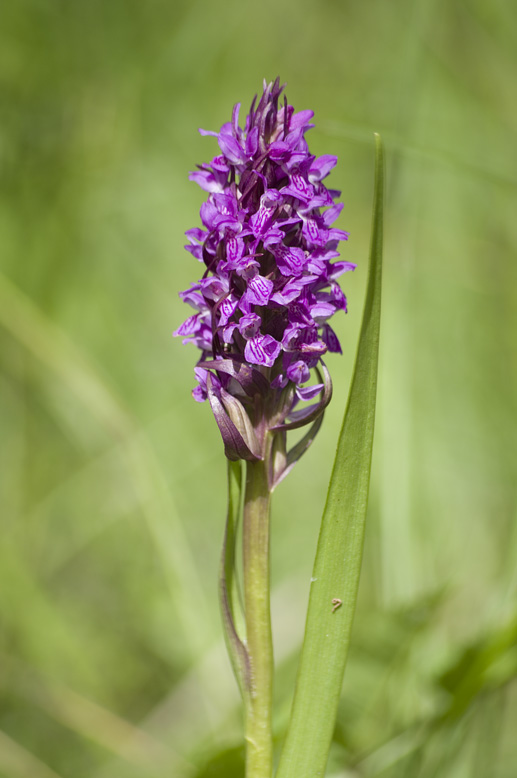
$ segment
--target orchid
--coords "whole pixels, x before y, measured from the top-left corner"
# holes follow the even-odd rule
[[[222,435],[228,459],[263,459],[266,432],[273,428],[278,431],[317,421],[331,397],[331,379],[321,358],[328,352],[341,352],[340,341],[328,322],[337,311],[347,311],[347,300],[337,281],[342,274],[356,268],[353,263],[339,260],[338,244],[348,238],[348,232],[333,226],[344,206],[335,202],[341,192],[326,187],[324,181],[335,166],[338,158],[331,155],[316,157],[309,152],[305,134],[312,126],[313,111],[295,112],[283,97],[279,79],[266,85],[258,102],[255,96],[242,130],[239,124],[240,103],[234,106],[231,122],[224,124],[219,133],[199,131],[217,138],[221,154],[189,175],[209,195],[200,212],[203,228],[189,229],[187,250],[205,267],[202,277],[179,296],[196,311],[174,332],[202,351],[195,373],[198,383],[192,394],[199,401],[209,400]],[[285,475],[285,460],[280,460],[272,477],[275,483]],[[315,405],[296,410],[296,405],[319,397]],[[313,370],[320,380],[308,386]]]
[[[347,300],[337,280],[356,265],[339,259],[338,246],[349,234],[334,225],[343,208],[339,192],[324,183],[338,161],[334,155],[313,156],[304,135],[313,127],[311,110],[296,112],[283,95],[279,79],[264,85],[260,99],[254,98],[242,128],[239,123],[240,104],[235,104],[231,120],[217,132],[200,130],[202,135],[215,137],[221,153],[189,175],[208,195],[200,210],[202,226],[187,230],[187,250],[202,266],[201,277],[179,296],[195,310],[174,333],[200,350],[193,396],[199,403],[208,399],[222,437],[228,464],[228,508],[220,577],[220,602],[227,647],[245,707],[246,778],[273,778],[272,698],[273,656],[270,610],[270,510],[272,493],[314,441],[332,394],[332,382],[323,356],[343,351],[329,320],[339,311],[347,312]],[[382,148],[377,138],[374,216],[368,287],[354,374],[325,507],[313,574],[305,636],[291,718],[276,778],[309,778],[323,774],[329,750],[357,594],[373,438],[380,306],[382,226]],[[242,520],[242,599],[238,594],[235,535]],[[288,450],[287,433],[308,425],[300,440]]]

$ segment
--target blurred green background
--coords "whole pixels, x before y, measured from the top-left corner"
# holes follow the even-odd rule
[[[273,608],[277,665],[276,733],[280,744],[288,715],[319,521],[352,366],[365,286],[373,178],[373,131],[381,132],[387,148],[385,278],[378,417],[367,536],[360,599],[328,775],[334,778],[514,778],[517,774],[517,336],[517,99],[517,11],[511,0],[442,0],[275,2],[156,0],[5,0],[0,11],[0,482],[2,521],[0,547],[0,775],[4,778],[241,778],[242,732],[238,695],[223,646],[215,587],[225,511],[225,461],[211,410],[190,399],[196,351],[170,336],[188,312],[176,294],[197,278],[198,265],[183,249],[183,231],[199,223],[200,190],[187,180],[188,171],[217,152],[214,139],[199,137],[196,128],[218,129],[239,99],[246,109],[262,82],[279,74],[296,109],[314,108],[317,127],[308,135],[313,152],[338,154],[340,162],[331,179],[347,205],[338,225],[352,232],[343,256],[360,266],[343,281],[351,312],[336,323],[346,353],[329,360],[336,393],[316,445],[275,495],[273,522]]]

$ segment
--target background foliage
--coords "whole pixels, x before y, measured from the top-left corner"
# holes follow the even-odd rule
[[[241,725],[238,694],[224,651],[215,586],[223,528],[225,463],[211,411],[190,399],[195,353],[169,337],[186,313],[176,294],[196,277],[197,266],[182,248],[184,230],[197,224],[202,194],[187,179],[188,170],[216,152],[213,140],[198,136],[195,128],[219,129],[237,99],[247,108],[263,77],[287,80],[289,102],[315,111],[317,127],[309,137],[315,153],[337,153],[341,161],[331,180],[342,189],[346,207],[339,225],[352,231],[344,256],[360,265],[345,282],[351,311],[338,322],[345,354],[330,361],[336,394],[316,445],[276,493],[273,520],[273,610],[278,671],[276,733],[281,740],[288,715],[321,510],[348,387],[365,286],[373,176],[373,130],[382,133],[387,149],[384,306],[376,442],[360,602],[328,773],[335,778],[514,778],[517,759],[517,499],[517,304],[516,13],[509,0],[318,2],[211,3],[157,0],[6,0],[0,12],[0,481],[2,516],[0,552],[0,775],[4,778],[200,778],[241,776]]]

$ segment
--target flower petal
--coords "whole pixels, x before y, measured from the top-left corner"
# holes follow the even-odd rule
[[[246,161],[246,156],[244,150],[236,139],[230,135],[226,135],[221,133],[218,137],[218,142],[222,152],[226,159],[233,164],[239,165]]]

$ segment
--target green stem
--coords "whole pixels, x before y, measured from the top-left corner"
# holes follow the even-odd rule
[[[270,566],[269,559],[270,491],[268,475],[271,444],[267,441],[265,460],[247,463],[245,495],[243,517],[243,569],[247,646],[250,665],[250,686],[246,714],[246,778],[272,778],[273,754],[271,720],[273,676],[273,652],[270,613]]]

